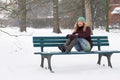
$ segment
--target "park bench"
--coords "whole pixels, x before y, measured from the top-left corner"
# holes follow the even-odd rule
[[[108,36],[91,36],[93,45],[93,47],[96,46],[98,47],[98,50],[94,51],[87,51],[89,52],[82,51],[78,52],[78,51],[65,52],[57,51],[50,51],[52,52],[44,51],[45,46],[46,47],[58,47],[58,45],[63,45],[65,43],[66,39],[66,37],[64,36],[33,36],[33,45],[34,47],[38,47],[40,48],[39,52],[35,52],[34,54],[40,54],[41,56],[41,65],[40,65],[43,69],[44,65],[44,59],[47,59],[48,63],[48,68],[52,73],[53,71],[52,72],[51,61],[51,57],[54,55],[68,55],[83,54],[98,54],[98,60],[97,64],[99,64],[100,66],[101,62],[101,58],[102,56],[106,56],[108,61],[108,67],[109,65],[112,69],[111,59],[111,55],[114,53],[120,53],[120,51],[116,50],[111,50],[111,51],[109,50],[105,51],[103,50],[102,52],[101,47],[104,46],[109,46],[109,43]]]

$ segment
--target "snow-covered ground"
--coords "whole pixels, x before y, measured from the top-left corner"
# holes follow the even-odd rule
[[[57,55],[52,57],[52,67],[55,72],[56,73],[50,73],[50,71],[46,69],[42,69],[40,66],[40,55],[34,55],[34,51],[38,50],[33,47],[32,40],[32,36],[45,36],[43,35],[52,36],[60,36],[65,35],[72,32],[72,30],[62,29],[62,33],[60,34],[56,34],[52,32],[52,29],[35,29],[29,28],[28,27],[27,32],[22,32],[22,33],[16,28],[0,28],[0,50],[0,80],[119,80],[120,78],[120,54],[113,54],[112,57],[112,63],[113,67],[112,69],[107,66],[107,60],[104,56],[102,59],[102,65],[100,66],[96,64],[98,55],[63,55],[57,56]],[[94,35],[106,35],[109,37],[110,45],[109,47],[105,47],[101,49],[105,50],[120,50],[120,33],[106,32],[104,30],[96,29],[93,31]],[[51,49],[52,48],[48,48],[45,50],[51,51]],[[55,49],[52,49],[52,50],[59,51],[56,47]],[[97,48],[93,48],[94,51]],[[47,68],[47,63],[45,65]]]

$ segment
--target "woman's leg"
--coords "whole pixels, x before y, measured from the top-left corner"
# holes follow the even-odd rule
[[[68,38],[65,43],[64,45],[59,45],[58,48],[63,52],[67,51],[66,50],[66,47],[70,44],[72,40],[69,38]]]
[[[71,43],[72,39],[68,38],[65,43],[64,46],[67,46]]]
[[[83,50],[80,44],[78,42],[75,46],[75,49],[78,51],[83,51]]]
[[[76,45],[75,46],[76,50],[78,50],[79,51],[77,47],[78,47],[79,44],[80,46],[81,48],[82,46],[82,50],[86,51],[90,51],[91,49],[90,43],[85,39],[83,38],[78,38],[77,41],[78,39],[78,44]]]
[[[58,46],[59,49],[63,52],[70,52],[73,47],[77,44],[77,38],[71,39],[69,38],[65,41],[67,42],[63,45]]]
[[[66,41],[65,48],[66,48],[66,52],[70,52],[73,47],[77,44],[77,38],[73,38],[75,39],[68,39],[68,41]]]

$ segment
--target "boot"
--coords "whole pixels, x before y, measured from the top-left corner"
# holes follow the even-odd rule
[[[60,52],[65,52],[66,50],[65,46],[63,45],[59,45],[58,48],[62,51]]]

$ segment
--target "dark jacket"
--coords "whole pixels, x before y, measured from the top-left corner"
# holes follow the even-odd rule
[[[83,31],[83,27],[79,27],[81,28],[78,28],[76,32],[73,33],[73,35],[74,35],[78,38],[83,38],[86,39],[90,44],[92,49],[92,47],[93,47],[91,39],[91,31],[90,27],[86,27],[86,31]]]

